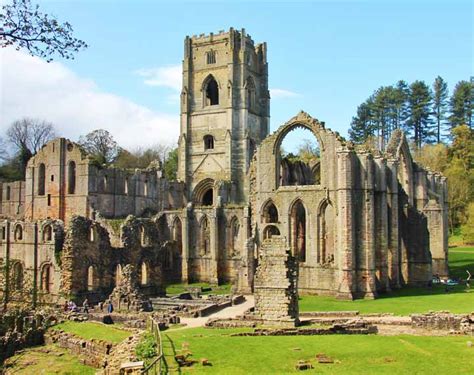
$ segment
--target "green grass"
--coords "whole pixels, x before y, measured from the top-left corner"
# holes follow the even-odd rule
[[[229,330],[197,328],[166,333],[176,349],[181,349],[184,342],[188,344],[193,359],[207,358],[213,366],[205,367],[198,363],[189,368],[181,368],[181,373],[232,374],[280,374],[298,372],[293,368],[298,360],[309,360],[315,368],[308,373],[339,374],[457,374],[473,374],[474,349],[467,347],[466,342],[471,338],[465,337],[444,337],[353,335],[309,336],[240,337],[228,337],[231,332],[243,331],[238,329]],[[336,360],[335,364],[318,364],[314,356],[319,353],[323,353]],[[165,353],[170,357],[170,353]]]
[[[34,374],[60,374],[83,375],[95,374],[97,369],[82,364],[78,358],[68,353],[67,349],[62,349],[55,345],[46,345],[48,346],[35,347],[24,350],[8,359],[5,364],[6,374],[23,374],[27,375]]]
[[[100,323],[90,322],[79,322],[67,321],[54,326],[53,325],[52,329],[60,329],[65,331],[76,335],[82,338],[89,340],[94,339],[98,339],[106,341],[113,343],[119,343],[132,334],[125,330],[120,329],[112,326]]]
[[[366,300],[344,301],[338,300],[333,297],[315,296],[301,296],[299,303],[300,311],[334,311],[357,310],[363,313],[393,313],[397,315],[408,315],[412,313],[422,313],[431,310],[448,310],[454,313],[464,313],[474,311],[474,285],[471,285],[471,290],[467,293],[464,285],[460,285],[455,287],[447,294],[443,286],[434,286],[431,290],[427,288],[405,288],[385,294],[381,294],[378,299],[372,300]],[[466,279],[466,268],[474,275],[474,247],[457,247],[449,250],[449,263],[451,276]]]
[[[204,292],[200,293],[204,295],[209,294],[230,294],[232,285],[230,284],[225,284],[217,286],[216,285],[212,285],[208,283],[195,283],[185,284],[180,283],[176,284],[170,284],[166,286],[166,295],[175,295],[186,292],[188,287],[198,287],[211,288],[211,291]]]

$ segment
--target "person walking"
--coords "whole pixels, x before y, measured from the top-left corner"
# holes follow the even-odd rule
[[[111,314],[113,311],[113,305],[111,300],[110,299],[108,303],[107,310],[108,314]]]
[[[469,291],[470,287],[470,281],[472,276],[469,271],[470,270],[466,270],[466,271],[468,275],[467,279],[466,280],[466,287]]]
[[[89,306],[88,299],[86,298],[83,303],[83,312],[86,314],[90,313],[89,312]]]

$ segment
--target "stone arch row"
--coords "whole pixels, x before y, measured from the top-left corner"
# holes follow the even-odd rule
[[[25,267],[22,262],[18,260],[13,260],[11,266],[11,273],[10,285],[12,289],[16,291],[20,291],[24,290],[25,286],[25,274],[26,272]],[[53,279],[54,267],[51,262],[44,262],[39,266],[40,273],[39,286],[39,290],[44,293],[50,293],[54,284]]]
[[[40,234],[42,242],[48,242],[53,241],[54,237],[54,233],[53,224],[48,223],[41,226],[40,230]],[[14,241],[24,241],[24,225],[21,223],[15,223],[14,226],[13,235]],[[6,238],[6,227],[2,227],[2,239],[5,240]]]
[[[330,264],[334,263],[335,248],[335,211],[331,202],[327,198],[319,204],[317,211],[317,239],[318,243],[317,250],[317,263],[322,264]],[[289,206],[288,216],[289,244],[293,254],[303,263],[307,261],[308,241],[308,233],[310,229],[308,223],[308,209],[301,198],[296,198]],[[275,235],[281,235],[280,212],[272,199],[268,199],[262,206],[261,211],[261,222],[264,224],[263,229],[263,239],[269,238]]]

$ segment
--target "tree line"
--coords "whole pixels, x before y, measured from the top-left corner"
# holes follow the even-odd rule
[[[100,168],[111,166],[123,169],[133,169],[137,168],[144,169],[151,166],[160,166],[165,177],[171,180],[176,180],[178,151],[169,144],[156,144],[147,148],[138,148],[130,150],[120,147],[109,132],[103,129],[98,129],[78,138],[77,143],[92,157],[92,163]],[[38,152],[44,144],[57,137],[57,131],[52,123],[38,119],[24,118],[13,122],[7,131],[5,139],[0,138],[0,181],[7,181],[24,180],[28,160]]]
[[[466,125],[472,130],[474,111],[474,81],[461,81],[456,84],[450,97],[449,95],[448,86],[443,77],[437,76],[431,87],[423,81],[417,80],[410,84],[402,80],[391,86],[383,86],[377,89],[368,99],[358,106],[357,113],[352,119],[349,134],[351,140],[356,143],[363,143],[372,138],[376,138],[380,149],[384,149],[394,129],[403,129],[412,140],[415,146],[420,147],[424,144],[439,143],[449,141],[452,135],[451,130],[460,125]]]

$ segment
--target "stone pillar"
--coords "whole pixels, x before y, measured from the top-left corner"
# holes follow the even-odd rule
[[[397,176],[398,174],[398,163],[397,159],[389,159],[387,162],[387,170],[389,175],[387,187],[387,195],[388,217],[389,220],[388,225],[388,266],[389,280],[391,288],[399,289],[401,287],[400,280],[401,265],[400,260],[399,222],[398,182]]]
[[[182,239],[182,260],[181,265],[182,269],[181,272],[181,276],[182,282],[187,283],[189,282],[189,259],[190,261],[189,251],[190,225],[189,221],[190,217],[189,212],[191,207],[187,207],[183,209],[182,226],[182,231],[181,235]]]
[[[354,229],[353,225],[354,217],[352,209],[353,205],[352,188],[353,184],[352,167],[352,154],[350,150],[339,150],[337,153],[337,216],[338,220],[337,225],[337,245],[338,253],[336,253],[339,272],[339,285],[337,293],[338,298],[347,299],[353,299],[354,273],[354,268],[355,262],[354,255]]]
[[[444,245],[445,243],[443,225],[444,217],[442,207],[434,200],[430,200],[426,206],[425,206],[423,211],[427,218],[427,222],[429,234],[430,251],[432,258],[432,271],[433,275],[438,275],[442,277],[448,276],[448,255],[447,250]]]
[[[377,182],[375,186],[376,208],[376,226],[375,230],[376,248],[376,268],[378,272],[379,281],[381,290],[390,292],[388,255],[388,231],[387,186],[387,173],[386,175],[387,166],[386,159],[378,157],[375,160],[378,169],[377,178]]]
[[[210,233],[210,247],[211,255],[209,273],[209,283],[217,285],[219,280],[218,275],[218,258],[219,254],[218,249],[219,245],[218,216],[219,210],[215,207],[209,215]]]
[[[295,257],[292,256],[285,237],[281,236],[273,236],[263,241],[261,248],[261,252],[255,278],[254,297],[255,295],[255,317],[259,319],[263,320],[264,324],[287,326],[295,326],[299,324],[298,296],[297,282],[298,276],[298,263]]]

